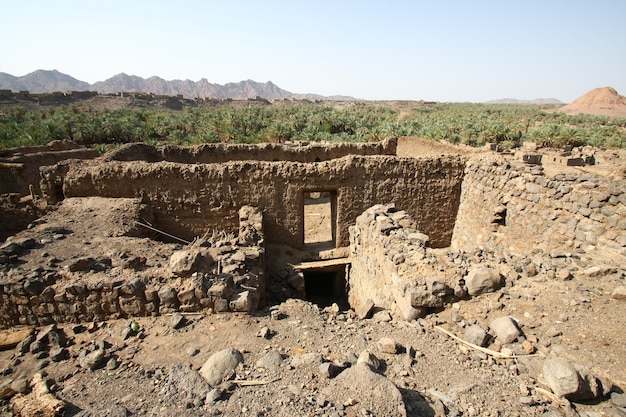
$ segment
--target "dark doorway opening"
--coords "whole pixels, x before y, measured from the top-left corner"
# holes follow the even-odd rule
[[[339,306],[342,311],[349,309],[347,284],[346,281],[346,265],[338,267],[303,271],[305,283],[305,287],[306,299],[316,304],[321,308],[327,307],[335,303]]]

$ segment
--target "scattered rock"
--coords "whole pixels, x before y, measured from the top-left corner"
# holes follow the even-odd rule
[[[96,262],[94,258],[88,257],[81,257],[74,260],[65,267],[71,272],[76,272],[89,270],[94,266]]]
[[[304,353],[292,356],[290,364],[296,368],[303,366],[313,364],[318,364],[322,362],[322,355],[317,352],[312,352],[308,353]]]
[[[32,329],[7,329],[0,331],[0,349],[4,349],[9,348],[16,346],[18,347],[18,352],[23,353],[27,351],[34,338]]]
[[[224,380],[229,379],[235,374],[235,370],[238,364],[244,361],[242,354],[237,350],[233,348],[227,348],[212,355],[205,363],[199,371],[200,375],[213,387],[217,386]]]
[[[602,387],[598,380],[584,368],[569,362],[567,359],[560,357],[545,359],[542,370],[543,377],[555,395],[561,396],[573,401],[581,401],[596,398],[602,393]]]
[[[371,367],[372,369],[377,370],[380,366],[380,362],[378,358],[368,350],[365,350],[360,353],[356,363],[359,364],[363,363]]]
[[[322,378],[326,378],[328,379],[333,378],[339,374],[340,370],[341,369],[334,364],[335,363],[329,362],[323,362],[319,367],[319,374]]]
[[[481,327],[477,325],[470,325],[465,330],[465,340],[470,343],[483,347],[486,345],[488,339],[488,335],[486,331]]]
[[[468,293],[472,296],[476,296],[484,293],[493,292],[499,289],[502,284],[502,279],[500,273],[492,268],[482,267],[471,270],[465,279],[465,281]]]
[[[573,277],[572,273],[566,269],[560,269],[557,274],[557,279],[561,281],[567,281],[572,279]]]
[[[169,320],[170,327],[174,329],[178,329],[184,325],[186,319],[185,318],[182,313],[176,312],[174,313],[173,313]]]
[[[378,340],[377,345],[380,351],[380,352],[385,353],[394,354],[398,353],[399,349],[399,347],[398,343],[394,340],[390,338],[385,337]]]
[[[67,349],[58,347],[60,348],[55,348],[50,350],[49,354],[50,358],[53,362],[59,362],[68,358],[69,357]]]
[[[333,404],[344,404],[347,408],[356,405],[358,400],[359,406],[369,411],[368,415],[394,417],[405,417],[407,414],[401,393],[393,383],[383,376],[372,371],[369,366],[362,363],[347,369],[337,376],[327,387],[322,390],[322,394]]]
[[[590,277],[594,277],[603,276],[609,274],[613,272],[613,269],[609,267],[603,266],[594,266],[584,270],[584,274]]]
[[[256,362],[256,367],[266,369],[272,371],[276,370],[283,364],[283,358],[279,351],[274,350],[270,350],[264,355]]]
[[[275,333],[266,326],[263,326],[257,335],[259,337],[265,338],[266,339],[270,339]]]
[[[611,294],[611,297],[617,300],[626,300],[626,286],[619,286],[615,288]]]
[[[198,355],[200,351],[196,348],[192,347],[189,347],[186,352],[188,356],[192,356],[191,357]]]
[[[505,316],[494,319],[490,324],[490,329],[497,339],[503,344],[508,344],[512,343],[522,334],[520,330],[517,325],[516,321],[509,316]]]
[[[81,351],[79,357],[79,362],[80,366],[86,369],[93,370],[97,368],[102,362],[105,354],[104,349],[97,349],[89,353],[86,349]]]
[[[369,318],[371,315],[375,305],[373,301],[374,300],[368,299],[363,302],[363,303],[358,309],[357,314],[358,318],[362,320]]]

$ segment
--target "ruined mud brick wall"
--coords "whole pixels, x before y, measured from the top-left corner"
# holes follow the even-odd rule
[[[404,211],[399,211],[392,205],[377,205],[367,210],[356,219],[356,223],[350,230],[351,267],[349,277],[349,304],[358,311],[369,299],[377,306],[396,312],[403,319],[409,321],[425,315],[429,309],[443,307],[445,303],[458,299],[459,291],[454,290],[459,274],[454,270],[441,271],[436,259],[429,248],[429,237],[418,230],[416,222]]]
[[[605,178],[599,178],[589,174],[560,174],[552,178],[545,177],[542,166],[528,166],[510,163],[501,158],[492,156],[475,160],[468,164],[462,188],[461,203],[451,245],[457,248],[469,248],[483,246],[499,253],[527,254],[537,250],[574,253],[579,252],[596,253],[608,258],[614,255],[620,258],[626,255],[626,183]]]
[[[128,161],[141,160],[149,162],[158,162],[163,161],[183,163],[222,163],[232,161],[250,160],[257,161],[287,161],[308,163],[325,161],[351,155],[395,155],[397,147],[397,138],[390,138],[381,142],[369,143],[334,143],[326,144],[299,142],[290,145],[269,143],[251,145],[241,144],[227,144],[223,143],[207,144],[191,147],[182,147],[170,145],[157,148],[143,144],[130,144],[113,151],[107,155],[106,160]]]
[[[39,185],[41,177],[39,170],[40,166],[53,165],[63,160],[72,159],[93,159],[100,155],[95,149],[75,149],[52,151],[42,151],[31,153],[24,153],[18,152],[5,156],[0,156],[0,194],[17,193],[24,195],[30,195],[29,185],[33,187],[33,192],[39,195],[40,189]]]
[[[304,237],[304,191],[331,191],[336,193],[337,205],[336,247],[349,245],[348,228],[365,209],[375,204],[392,202],[413,216],[420,230],[428,234],[434,247],[449,246],[459,203],[465,160],[460,157],[451,156],[418,159],[387,156],[347,156],[342,158],[316,163],[249,161],[234,161],[216,164],[185,164],[169,162],[74,161],[70,163],[65,162],[43,170],[42,191],[52,203],[56,202],[55,196],[76,197],[94,196],[111,197],[140,197],[153,208],[157,224],[161,230],[189,240],[202,235],[209,229],[236,230],[238,209],[246,204],[258,207],[264,214],[264,231],[268,243],[281,243],[297,248],[302,248]]]
[[[249,312],[263,305],[265,289],[265,255],[261,213],[253,207],[242,207],[240,214],[241,222],[236,242],[223,242],[216,247],[188,247],[175,253],[170,261],[169,272],[175,276],[164,281],[144,278],[132,273],[132,265],[123,268],[131,273],[115,273],[111,268],[111,258],[78,258],[64,270],[43,270],[18,279],[0,282],[0,328],[7,328],[18,324],[39,325],[67,322],[83,322],[170,313],[177,311],[187,312],[208,311],[221,312],[232,311]],[[18,254],[37,245],[33,238],[22,238],[1,246],[0,257],[8,257],[3,251]],[[108,280],[90,278],[86,273],[94,269],[107,274]]]

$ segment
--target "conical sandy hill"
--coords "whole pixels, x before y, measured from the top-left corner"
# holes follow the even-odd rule
[[[597,115],[601,115],[613,117],[626,117],[626,97],[619,95],[616,90],[610,87],[603,87],[594,89],[585,94],[566,106],[561,107],[558,111],[568,114],[574,114],[583,113]]]

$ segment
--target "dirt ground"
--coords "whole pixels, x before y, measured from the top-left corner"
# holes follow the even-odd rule
[[[53,396],[65,403],[65,416],[379,416],[394,415],[423,416],[626,416],[623,390],[626,386],[626,301],[614,296],[616,288],[626,285],[624,264],[593,276],[582,272],[602,261],[597,259],[571,258],[572,280],[559,280],[540,269],[535,273],[523,271],[507,280],[506,286],[496,292],[461,301],[410,323],[393,319],[387,311],[374,310],[367,318],[352,310],[322,309],[305,300],[290,300],[247,315],[236,313],[212,314],[186,313],[182,324],[174,323],[175,315],[57,325],[57,332],[66,336],[66,357],[58,358],[51,349],[21,353],[13,346],[0,351],[0,415],[14,416],[6,391],[9,386],[18,388],[41,372]],[[45,217],[22,235],[35,236],[48,225],[67,227],[72,233],[29,252],[18,267],[1,273],[3,279],[25,275],[38,268],[61,267],[78,256],[109,256],[114,267],[103,275],[93,274],[92,279],[165,276],[168,257],[183,245],[159,242],[147,236],[132,237],[134,224],[125,215],[125,203],[105,213],[96,200],[73,200]],[[605,398],[571,404],[551,395],[540,370],[544,359],[562,356],[588,369],[605,383],[615,385],[614,392]],[[487,352],[468,345],[450,335],[463,339],[466,328],[475,324],[486,328],[493,319],[507,315],[516,318],[524,335],[509,345],[489,344]],[[231,347],[243,353],[243,360],[230,380],[213,389],[197,378],[198,372],[212,354]],[[390,388],[375,378],[342,382],[332,372],[356,368],[357,357],[367,350],[379,360],[376,373],[393,383],[402,397],[404,409],[390,415],[385,407],[394,402]],[[566,170],[588,170],[608,176],[621,175],[626,155],[622,152],[596,150],[597,167],[565,167],[553,159],[557,155],[545,151],[544,164],[548,176]],[[402,138],[398,145],[398,156],[430,156],[448,153],[472,154],[483,151],[415,139]],[[488,264],[514,270],[511,260],[498,259],[479,251],[467,254],[466,265]],[[84,354],[102,347],[103,359],[91,370],[81,365]],[[306,214],[314,220],[330,215],[324,204],[310,204]],[[146,268],[137,272],[120,267],[124,260],[145,257]],[[434,251],[443,268],[455,266],[447,248]],[[327,233],[310,226],[311,242],[323,240]],[[267,362],[267,353],[279,352],[277,363]],[[395,342],[395,353],[388,352],[386,338]],[[42,335],[45,328],[37,328],[33,334]],[[497,350],[508,357],[498,357]]]

